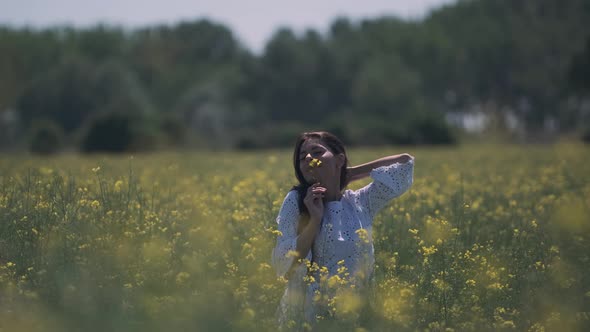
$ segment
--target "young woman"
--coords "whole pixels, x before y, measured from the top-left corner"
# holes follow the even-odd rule
[[[280,326],[298,330],[304,325],[313,325],[318,317],[331,317],[330,299],[337,291],[333,285],[346,285],[346,289],[362,292],[372,277],[374,266],[374,251],[371,234],[373,218],[390,200],[402,194],[411,187],[413,179],[413,157],[408,154],[393,155],[350,168],[344,146],[338,138],[327,132],[310,132],[301,134],[296,143],[293,158],[296,177],[299,182],[286,196],[276,220],[280,232],[272,256],[272,262],[278,275],[289,280],[278,310]],[[374,181],[357,191],[344,190],[349,182],[369,177]],[[338,275],[337,283],[329,279]]]

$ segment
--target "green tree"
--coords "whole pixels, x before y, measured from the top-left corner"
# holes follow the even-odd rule
[[[300,39],[289,29],[284,28],[277,31],[268,43],[260,60],[261,66],[257,83],[260,85],[261,95],[260,101],[269,118],[273,121],[281,122],[298,121],[305,123],[311,123],[315,121],[322,121],[330,110],[328,102],[328,94],[324,85],[326,78],[326,53],[321,37],[313,31],[309,31]]]
[[[586,41],[586,45],[584,51],[574,55],[571,60],[571,64],[569,70],[569,85],[574,92],[581,94],[590,95],[590,37],[589,35]]]
[[[227,27],[207,20],[199,20],[191,22],[183,22],[171,27],[165,26],[159,26],[142,29],[134,33],[129,43],[130,50],[127,56],[127,60],[143,85],[160,109],[166,110],[173,106],[189,87],[206,81],[220,72],[233,69],[229,68],[238,65],[240,56],[245,52]]]
[[[133,74],[120,63],[112,61],[106,62],[101,65],[95,65],[85,60],[77,58],[73,58],[38,78],[21,96],[18,101],[17,108],[22,122],[27,128],[35,121],[41,119],[51,120],[63,128],[65,134],[71,136],[84,126],[89,119],[100,113],[116,110],[125,113],[153,114],[155,111],[148,98],[139,85]]]
[[[18,30],[0,26],[0,110],[14,107],[17,99],[31,82],[50,68],[54,68],[59,63],[62,56],[62,45],[59,39],[59,34],[53,30],[40,31],[29,29],[24,29]]]
[[[47,155],[53,154],[59,151],[62,147],[64,143],[64,137],[63,130],[55,123],[46,119],[45,121],[37,121],[34,123],[29,131],[30,138],[29,139],[29,148],[32,153]]]
[[[29,127],[34,120],[41,119],[54,121],[62,127],[66,134],[70,134],[82,125],[97,107],[94,92],[94,67],[89,63],[81,59],[70,59],[39,77],[24,91],[17,101],[17,108],[21,120],[25,127]]]

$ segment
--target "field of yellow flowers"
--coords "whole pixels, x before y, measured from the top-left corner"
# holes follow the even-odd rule
[[[276,331],[275,311],[286,281],[277,279],[269,260],[276,236],[275,217],[287,191],[294,183],[290,150],[240,153],[217,152],[164,153],[130,156],[61,156],[49,158],[0,155],[0,331]],[[376,278],[368,306],[360,307],[356,298],[336,298],[334,309],[344,320],[325,327],[364,331],[419,330],[457,330],[581,331],[590,328],[590,150],[587,146],[571,145],[543,146],[467,146],[455,148],[352,149],[348,154],[354,165],[385,155],[409,151],[416,159],[414,187],[383,210],[375,221]],[[353,183],[353,190],[367,183]]]

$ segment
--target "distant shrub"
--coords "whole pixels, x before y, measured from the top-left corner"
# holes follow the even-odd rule
[[[431,114],[420,114],[409,118],[403,118],[395,121],[388,119],[366,119],[362,118],[336,119],[328,121],[326,126],[318,127],[295,123],[285,123],[259,128],[255,130],[244,130],[237,134],[234,146],[238,149],[244,150],[266,148],[293,147],[295,138],[303,131],[327,130],[338,136],[346,145],[355,146],[402,145],[418,145],[422,144],[433,145],[443,144],[448,145],[458,143],[452,130],[447,124],[442,117]]]
[[[435,117],[430,116],[428,117],[421,117],[412,122],[410,126],[411,136],[411,143],[416,144],[456,144],[456,138],[448,124],[443,119],[439,119]]]
[[[238,137],[235,142],[234,147],[241,150],[248,150],[270,148],[281,148],[294,146],[296,138],[302,131],[321,130],[317,128],[309,128],[297,123],[284,123],[265,127],[254,130],[250,129],[241,131],[238,135]]]
[[[372,120],[368,121],[360,119],[355,122],[360,129],[351,140],[353,144],[368,145],[378,145],[382,144],[393,145],[419,145],[423,144],[430,145],[448,145],[457,143],[457,140],[452,130],[442,117],[431,113],[419,113],[410,116],[402,117],[398,119],[384,119],[381,121]]]
[[[112,112],[105,114],[96,118],[90,125],[86,134],[81,144],[81,150],[84,152],[124,152],[129,150],[132,144],[134,133],[133,126],[136,119],[130,115]]]
[[[582,132],[582,137],[581,137],[583,142],[587,144],[590,144],[590,127],[587,127],[583,133]]]
[[[31,152],[38,154],[42,154],[46,155],[55,153],[59,151],[63,145],[64,137],[63,129],[53,121],[47,120],[43,121],[40,121],[33,124],[30,130],[30,142],[29,147]]]
[[[240,150],[253,150],[259,148],[261,148],[262,144],[259,140],[253,137],[245,135],[242,136],[237,138],[235,145],[236,148]]]
[[[298,123],[285,123],[280,125],[272,126],[268,129],[267,134],[266,140],[264,145],[271,148],[284,147],[291,147],[295,145],[295,141],[299,134],[305,131],[321,130],[321,128],[317,128],[307,127]]]
[[[180,119],[176,117],[168,116],[164,116],[161,120],[159,124],[159,128],[163,135],[163,139],[165,140],[164,144],[168,146],[181,146],[185,145],[187,141],[188,131],[188,126]]]

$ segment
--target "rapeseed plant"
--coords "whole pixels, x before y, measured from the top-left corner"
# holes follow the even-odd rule
[[[275,219],[284,196],[294,183],[288,151],[241,153],[188,154],[167,153],[156,155],[79,157],[66,155],[55,158],[2,157],[0,165],[0,329],[15,331],[111,330],[115,331],[204,330],[275,331],[275,311],[287,281],[276,277],[270,265],[270,253],[277,235]],[[321,327],[354,330],[493,330],[497,329],[538,330],[584,330],[588,325],[590,283],[586,275],[590,268],[590,229],[586,220],[590,206],[590,176],[584,168],[590,161],[590,152],[581,146],[526,148],[512,147],[460,148],[456,151],[420,149],[412,152],[420,162],[416,166],[414,187],[406,194],[390,203],[375,219],[372,232],[376,255],[374,282],[365,298],[351,292],[348,271],[341,265],[335,276],[328,276],[327,268],[308,263],[311,270],[333,290],[324,300],[339,323],[324,316]],[[359,163],[388,152],[355,150],[349,152]],[[351,184],[352,190],[364,186],[368,180]],[[358,238],[368,240],[369,233],[361,231]],[[319,159],[311,167],[321,166]]]

